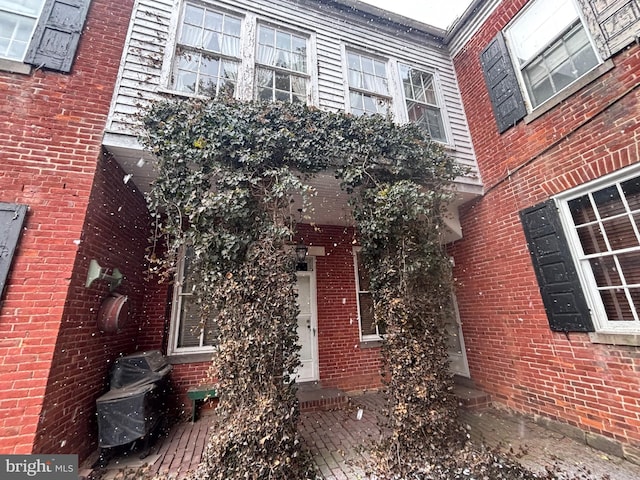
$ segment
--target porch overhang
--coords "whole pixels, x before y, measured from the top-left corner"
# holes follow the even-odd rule
[[[316,193],[311,199],[311,205],[301,214],[301,222],[323,225],[354,226],[354,220],[348,202],[348,194],[340,188],[339,182],[331,172],[324,172],[314,176],[311,183]],[[134,136],[106,133],[103,140],[103,146],[114,158],[126,173],[122,181],[133,182],[143,195],[149,192],[156,175],[154,168],[154,156],[143,148]],[[469,201],[482,195],[482,187],[476,183],[467,183],[462,180],[455,183],[455,197],[453,202],[449,205],[445,220],[447,231],[445,235],[445,244],[461,239],[463,234],[459,219],[458,210],[460,206]],[[291,206],[292,215],[298,215],[298,209],[302,208],[301,199],[297,199]]]

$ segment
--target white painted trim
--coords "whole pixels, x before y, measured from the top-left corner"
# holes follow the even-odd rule
[[[451,57],[453,59],[463,50],[465,46],[475,35],[479,31],[490,16],[502,2],[502,0],[480,0],[477,10],[471,13],[466,22],[460,24],[460,27],[454,25],[450,36],[447,40]]]
[[[359,280],[358,270],[357,253],[361,251],[361,247],[357,246],[352,248],[353,263],[355,284],[355,291],[357,310],[357,318],[359,333],[359,338],[361,342],[381,341],[384,338],[380,335],[375,334],[363,335],[362,331],[361,318],[361,314],[360,299],[359,295],[361,291],[360,289]]]
[[[569,210],[568,201],[616,183],[621,183],[640,175],[640,164],[634,164],[616,172],[609,174],[566,191],[553,197],[559,212],[560,222],[567,239],[579,280],[582,286],[584,295],[590,310],[592,320],[597,332],[613,334],[640,334],[640,327],[636,321],[609,321],[603,304],[598,293],[596,280],[592,270],[581,265],[576,258],[585,256],[581,243]]]
[[[307,262],[312,267],[308,270],[295,272],[297,276],[309,277],[310,299],[310,312],[311,316],[310,321],[310,326],[313,332],[311,348],[312,366],[312,373],[311,377],[303,378],[297,378],[296,382],[311,382],[319,380],[319,358],[318,335],[318,320],[317,297],[317,283],[315,263],[315,257],[308,255]]]
[[[166,42],[164,43],[165,49],[159,80],[159,87],[164,90],[174,93],[170,88],[170,83],[171,75],[175,53],[177,38],[177,33],[184,10],[186,2],[182,0],[174,0],[168,34]],[[127,48],[125,48],[125,53],[127,52]]]

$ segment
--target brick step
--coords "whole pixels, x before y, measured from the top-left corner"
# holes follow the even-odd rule
[[[349,399],[347,395],[341,390],[334,388],[323,388],[319,386],[307,387],[302,384],[297,394],[300,405],[301,412],[310,412],[341,408],[347,405]]]
[[[461,407],[468,410],[478,410],[485,409],[491,406],[491,395],[481,390],[476,388],[472,381],[468,379],[464,379],[456,377],[454,388],[454,393],[456,396]]]

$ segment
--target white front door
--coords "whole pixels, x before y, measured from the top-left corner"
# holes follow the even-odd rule
[[[313,268],[313,259],[309,258],[310,271],[301,271],[297,272],[297,287],[298,295],[297,300],[300,310],[298,317],[298,342],[301,347],[300,352],[301,365],[296,372],[296,382],[303,382],[317,381],[319,379],[318,356],[316,291],[315,272]]]

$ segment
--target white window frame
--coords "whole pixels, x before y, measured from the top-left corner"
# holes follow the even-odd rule
[[[192,0],[185,0],[180,3],[180,8],[176,9],[177,13],[172,26],[173,38],[173,42],[169,45],[165,54],[165,60],[164,64],[166,68],[161,77],[162,84],[166,86],[167,90],[172,93],[183,96],[203,97],[204,95],[198,92],[187,92],[178,90],[173,86],[174,80],[174,72],[177,67],[177,53],[181,45],[179,40],[184,26],[184,18],[186,10],[188,4],[197,7],[204,8],[211,12],[227,17],[231,17],[240,21],[240,32],[238,57],[221,52],[212,52],[211,56],[216,58],[220,61],[236,62],[237,66],[235,91],[234,96],[238,97],[238,90],[242,87],[241,82],[243,70],[243,58],[245,31],[245,19],[243,14],[219,8],[210,4]],[[199,49],[195,47],[185,47],[194,51],[206,53],[206,49]]]
[[[358,267],[358,255],[361,251],[361,247],[354,247],[352,250],[353,258],[355,281],[355,290],[357,306],[359,337],[362,342],[376,341],[380,341],[384,339],[384,335],[380,333],[378,325],[375,326],[377,334],[363,334],[362,328],[362,324],[360,295],[363,293],[370,294],[370,291],[364,291],[360,289],[360,281]]]
[[[184,292],[183,289],[185,274],[185,260],[186,248],[182,247],[179,253],[174,280],[173,296],[170,320],[169,337],[167,352],[168,355],[177,355],[215,352],[217,348],[215,345],[203,345],[196,347],[182,347],[178,346],[180,327],[183,298],[188,296],[192,297],[194,293]],[[201,332],[200,343],[202,344],[204,332]]]
[[[253,66],[254,66],[253,85],[253,98],[258,99],[257,71],[259,68],[275,72],[279,72],[305,79],[305,104],[313,104],[313,89],[312,82],[314,77],[312,67],[313,66],[311,52],[312,46],[311,35],[307,33],[280,26],[272,22],[258,20],[256,29]],[[273,29],[277,32],[282,32],[304,39],[306,44],[306,72],[301,72],[267,64],[259,63],[258,59],[259,37],[260,27]]]
[[[185,4],[189,3],[205,6],[215,12],[241,18],[240,43],[240,60],[234,98],[247,101],[254,100],[256,91],[255,81],[258,40],[258,24],[267,26],[303,37],[307,40],[307,58],[308,76],[306,101],[308,105],[319,106],[317,58],[317,46],[315,33],[300,29],[294,29],[281,23],[238,8],[215,5],[199,0],[180,0],[175,3],[180,8],[175,8],[171,19],[169,40],[165,50],[159,90],[164,93],[188,97],[204,97],[200,95],[195,95],[184,92],[177,91],[172,88],[172,75]]]
[[[394,113],[395,106],[394,97],[394,86],[392,76],[392,70],[389,58],[349,46],[343,45],[342,50],[344,84],[346,111],[355,115],[350,95],[352,91],[356,93],[372,97],[376,100],[385,102],[386,107],[383,111],[378,113],[385,116],[389,113]],[[349,79],[349,64],[348,55],[351,53],[383,63],[385,68],[385,73],[387,85],[387,93],[385,94],[363,88],[356,86],[351,86]]]
[[[403,106],[401,119],[409,124],[408,107],[407,102],[409,101],[406,96],[401,69],[403,67],[421,72],[426,74],[431,75],[435,98],[437,105],[424,104],[429,106],[438,108],[440,114],[440,118],[444,135],[444,139],[438,139],[432,138],[433,141],[447,145],[452,145],[452,135],[445,106],[445,101],[437,72],[433,69],[426,68],[412,64],[412,63],[399,60],[397,64],[399,97],[397,98],[401,98]]]
[[[581,244],[569,207],[569,201],[640,176],[640,167],[635,165],[592,181],[553,197],[558,208],[562,227],[565,233],[584,293],[596,331],[600,333],[623,334],[640,334],[640,308],[636,308],[638,316],[636,320],[620,321],[612,321],[607,318],[606,311],[598,290],[596,280],[589,262],[590,258],[607,256],[607,253],[586,255]],[[637,252],[640,256],[640,246],[631,249],[613,250],[620,252]],[[639,225],[634,225],[636,235],[640,235],[638,231]]]
[[[46,0],[40,0],[41,2],[38,12],[34,14],[22,12],[16,7],[12,9],[10,4],[6,6],[0,5],[0,17],[4,14],[9,14],[31,19],[33,19],[33,25],[29,35],[29,39],[26,43],[25,48],[20,58],[13,57],[0,54],[0,59],[5,61],[23,63],[27,52],[32,41],[34,32],[39,22],[40,22],[43,9]],[[15,28],[12,35],[11,42],[15,37]]]
[[[572,24],[568,26],[562,32],[547,43],[521,65],[518,59],[518,55],[511,31],[516,27],[519,20],[534,7],[538,0],[533,0],[526,5],[511,21],[507,27],[503,30],[511,59],[528,111],[532,112],[540,109],[544,109],[547,104],[567,90],[603,63],[601,56],[586,23],[582,10],[575,0],[567,0],[568,3],[572,5],[577,15],[577,22],[579,22],[587,37],[593,53],[596,58],[596,64],[569,83],[535,106],[524,78],[523,70],[544,53],[556,42],[560,40],[564,35],[570,31]]]

